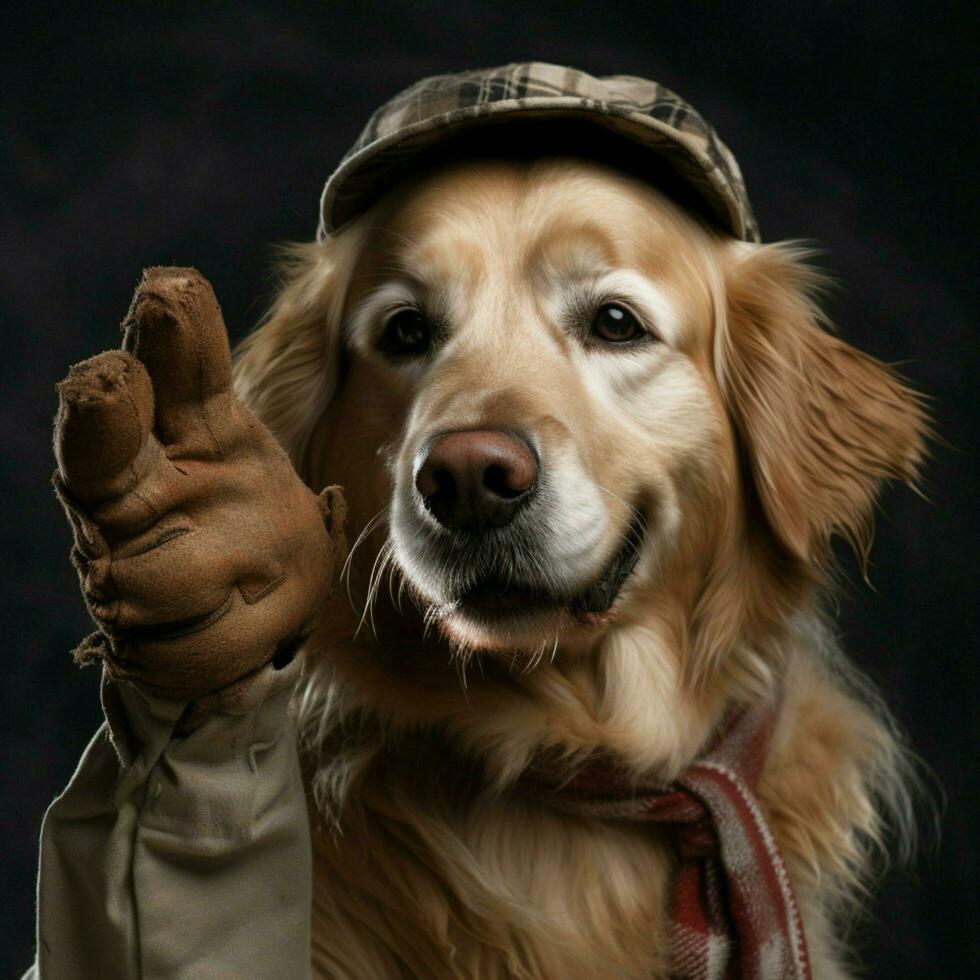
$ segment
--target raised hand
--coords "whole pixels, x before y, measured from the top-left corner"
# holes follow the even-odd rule
[[[225,690],[234,692],[268,664],[285,665],[311,628],[333,585],[343,545],[344,501],[337,487],[316,495],[305,486],[270,432],[234,397],[227,334],[211,286],[195,269],[153,268],[145,271],[125,320],[123,349],[102,353],[73,367],[59,387],[60,404],[55,424],[56,489],[74,529],[73,557],[88,607],[99,628],[75,653],[80,660],[102,658],[109,672],[171,699],[193,700]]]

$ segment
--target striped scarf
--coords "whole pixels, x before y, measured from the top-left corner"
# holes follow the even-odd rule
[[[689,980],[810,980],[811,972],[799,910],[785,864],[754,792],[782,700],[778,696],[729,715],[704,753],[669,786],[631,776],[607,757],[595,755],[570,775],[555,766],[554,757],[539,756],[520,779],[523,791],[567,813],[608,821],[651,822],[670,827],[679,857],[670,908],[670,939],[674,977]]]

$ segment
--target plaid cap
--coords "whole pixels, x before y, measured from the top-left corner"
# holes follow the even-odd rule
[[[492,136],[482,144],[499,152],[504,146],[524,151],[537,144],[543,154],[567,145],[582,156],[600,155],[600,146],[615,149],[633,172],[658,184],[734,236],[751,242],[761,240],[736,159],[710,126],[691,106],[665,87],[641,78],[623,75],[596,77],[575,69],[535,61],[425,78],[408,88],[375,111],[360,136],[327,181],[322,194],[319,238],[328,237],[370,206],[409,171],[454,145],[460,134]],[[577,131],[577,140],[568,145],[553,137],[559,121],[565,133]]]

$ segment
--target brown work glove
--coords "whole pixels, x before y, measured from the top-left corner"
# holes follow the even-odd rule
[[[75,651],[78,661],[101,659],[109,673],[166,699],[234,704],[266,665],[285,666],[315,623],[318,611],[333,587],[343,550],[344,501],[338,488],[328,488],[318,496],[306,487],[269,431],[233,396],[229,345],[221,313],[210,284],[195,269],[153,268],[145,271],[124,324],[123,350],[108,351],[74,366],[58,387],[60,403],[55,425],[56,489],[74,530],[73,558],[89,610],[99,629]]]

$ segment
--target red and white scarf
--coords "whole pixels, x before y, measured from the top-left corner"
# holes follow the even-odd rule
[[[521,778],[521,787],[537,798],[565,812],[602,820],[658,823],[672,828],[679,856],[670,909],[670,936],[674,977],[685,980],[810,980],[811,972],[803,928],[794,892],[781,854],[754,793],[781,702],[779,696],[733,713],[725,720],[708,749],[669,786],[631,776],[607,757],[595,756],[569,775],[556,767],[553,758],[539,757]]]

